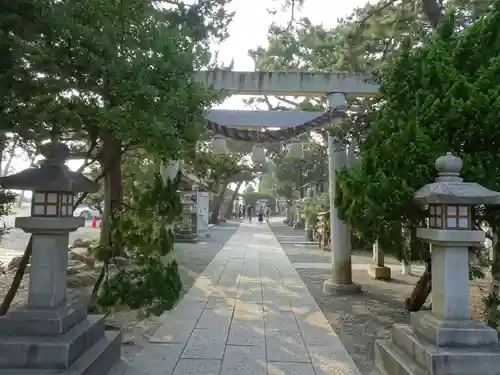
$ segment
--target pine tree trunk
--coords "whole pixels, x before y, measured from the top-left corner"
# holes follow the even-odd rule
[[[234,203],[238,194],[239,190],[240,189],[243,182],[244,181],[239,181],[233,193],[227,209],[226,212],[225,217],[228,218],[232,217]]]
[[[101,138],[103,142],[103,150],[101,158],[101,164],[105,174],[104,181],[104,207],[102,219],[102,225],[100,239],[101,244],[109,243],[110,239],[110,218],[112,213],[121,211],[123,207],[123,193],[121,167],[121,158],[122,154],[121,145],[121,141],[115,139],[112,131],[107,131],[102,133]],[[117,247],[116,251],[121,251]]]
[[[408,311],[413,312],[418,311],[422,308],[425,303],[427,298],[432,290],[432,272],[431,261],[427,259],[426,264],[426,269],[424,273],[418,281],[415,287],[410,296],[406,298],[405,303],[405,307]]]
[[[214,199],[212,209],[211,217],[210,222],[213,224],[219,224],[219,217],[220,209],[224,199],[224,195],[227,188],[227,184],[225,183],[221,183],[219,190],[217,194]]]

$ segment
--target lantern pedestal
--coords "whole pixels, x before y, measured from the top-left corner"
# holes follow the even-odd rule
[[[432,312],[424,311],[411,313],[410,325],[394,324],[392,340],[377,340],[375,344],[375,359],[377,367],[383,373],[389,375],[409,374],[450,375],[468,375],[472,374],[495,375],[500,367],[500,352],[498,344],[498,332],[484,324],[470,319],[469,302],[468,247],[476,245],[484,240],[484,232],[469,230],[443,230],[427,228],[418,228],[417,235],[431,243],[432,259]]]
[[[121,334],[117,332],[105,332],[105,321],[102,315],[87,316],[86,307],[83,302],[68,306],[66,299],[66,287],[69,233],[84,225],[84,219],[71,217],[58,218],[38,217],[24,217],[16,219],[16,226],[31,234],[33,248],[31,266],[28,304],[0,318],[0,371],[2,375],[50,373],[65,374],[86,374],[105,375],[120,360]]]
[[[383,250],[378,244],[377,240],[373,245],[373,262],[375,263],[369,266],[368,273],[373,279],[382,280],[391,280],[391,269],[385,265],[385,255]]]

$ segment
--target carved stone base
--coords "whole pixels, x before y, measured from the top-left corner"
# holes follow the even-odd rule
[[[76,307],[64,306],[55,309],[35,309],[25,308],[15,311],[0,319],[0,374],[5,375],[55,374],[94,375],[105,375],[120,360],[121,340],[121,332],[105,332],[104,315],[93,315],[87,316],[83,306]]]
[[[500,361],[500,350],[498,346],[498,335],[496,331],[478,322],[470,321],[461,321],[448,322],[437,319],[429,312],[412,313],[411,325],[394,324],[392,340],[375,340],[375,361],[378,370],[385,375],[471,375],[475,374],[488,375],[499,375]]]
[[[193,233],[192,231],[186,230],[182,230],[178,232],[177,232],[175,236],[175,242],[180,243],[197,243],[199,240],[197,233]]]

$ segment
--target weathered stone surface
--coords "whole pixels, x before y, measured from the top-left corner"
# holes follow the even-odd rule
[[[69,276],[67,282],[68,287],[76,288],[81,287],[88,287],[94,285],[97,280],[98,276],[98,273],[90,271],[83,271]]]
[[[74,275],[85,270],[86,266],[86,265],[77,261],[68,261],[67,274],[70,275]]]
[[[91,246],[95,241],[96,240],[90,239],[86,239],[76,238],[71,247],[74,248],[87,248]]]
[[[342,295],[349,294],[358,293],[362,292],[361,286],[357,284],[353,283],[345,284],[337,283],[331,280],[325,280],[323,287],[323,292],[327,295],[333,296],[334,295]]]
[[[18,268],[22,258],[22,256],[17,256],[13,258],[12,258],[7,267],[7,270],[12,271],[16,270]]]
[[[71,261],[76,261],[81,262],[85,264],[90,267],[94,267],[95,265],[95,260],[91,254],[89,252],[87,248],[81,247],[75,247],[70,250],[68,254],[68,259]]]

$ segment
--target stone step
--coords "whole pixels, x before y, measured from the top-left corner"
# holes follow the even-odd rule
[[[0,318],[0,336],[58,336],[63,335],[86,318],[87,314],[87,306],[80,303],[73,303],[53,310],[29,308],[19,308]]]
[[[424,370],[419,366],[399,348],[395,346],[393,342],[389,340],[376,340],[374,349],[375,353],[375,362],[377,369],[385,375],[426,375]]]
[[[417,337],[410,326],[401,324],[395,324],[393,328],[393,344],[418,365],[422,367],[430,370],[429,375],[468,375],[472,374],[491,375],[498,375],[500,366],[500,351],[496,346],[488,347],[439,347],[421,337]]]
[[[94,345],[83,354],[69,369],[65,370],[28,369],[0,369],[1,375],[105,375],[109,374],[113,367],[119,363],[121,347],[121,333],[114,331],[107,331],[103,337]],[[121,371],[115,375],[123,373]]]
[[[116,331],[107,331],[100,341],[93,346],[77,360],[65,374],[66,375],[107,375],[113,367],[117,364],[120,359],[121,347],[121,333]]]
[[[44,337],[40,336],[0,336],[0,374],[7,368],[16,368],[65,369],[69,367],[85,352],[101,339],[104,334],[105,324],[103,315],[89,315],[85,320],[75,326],[63,335],[59,336],[48,336]]]
[[[425,368],[431,363],[431,358],[430,354],[426,351],[422,343],[422,341],[417,339],[410,326],[402,324],[394,324],[392,331],[393,343],[409,357],[419,365]]]

